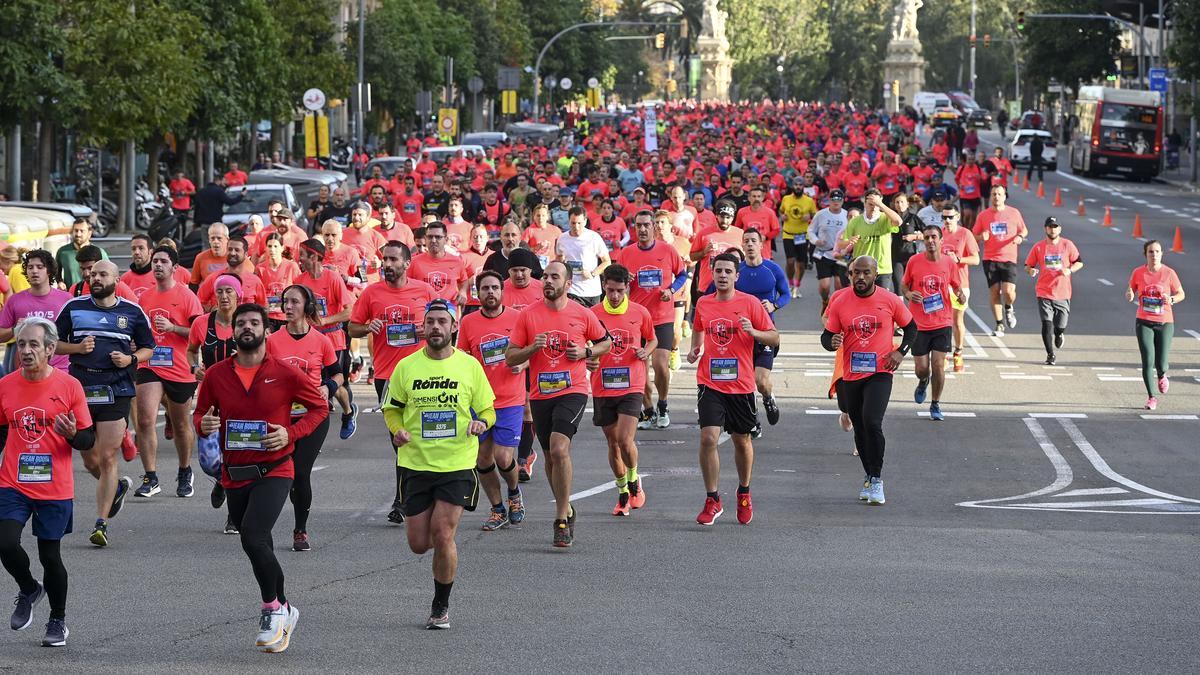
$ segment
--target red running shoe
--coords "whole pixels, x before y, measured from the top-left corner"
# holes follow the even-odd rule
[[[748,491],[736,494],[737,500],[736,515],[739,523],[745,525],[750,524],[753,518],[753,509],[751,495]]]
[[[127,462],[132,462],[138,455],[138,450],[130,432],[126,429],[121,443],[121,447],[124,460]]]
[[[633,509],[641,509],[645,504],[646,499],[643,478],[629,485],[629,506]]]
[[[697,517],[697,522],[702,525],[711,526],[718,517],[723,514],[723,509],[720,501],[707,496],[704,507]]]

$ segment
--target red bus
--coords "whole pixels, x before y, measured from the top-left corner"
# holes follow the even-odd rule
[[[1089,175],[1114,173],[1140,180],[1149,180],[1160,173],[1163,148],[1163,113],[1159,92],[1119,89],[1097,86],[1082,86],[1079,90],[1071,122],[1070,165],[1073,173]]]

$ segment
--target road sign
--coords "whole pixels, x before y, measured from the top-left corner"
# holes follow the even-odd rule
[[[458,110],[454,108],[441,108],[438,112],[438,132],[439,134],[453,137],[457,135],[458,127]]]
[[[1149,77],[1149,89],[1152,91],[1163,92],[1167,92],[1167,85],[1168,71],[1164,68],[1151,68],[1148,73]]]
[[[415,106],[418,117],[422,119],[423,126],[432,112],[432,91],[419,91],[416,95],[416,104]]]
[[[326,101],[326,97],[323,91],[317,88],[310,88],[304,94],[302,99],[304,107],[311,111],[320,111],[325,105]]]
[[[587,87],[592,89],[596,89],[600,86],[598,78],[593,77],[589,77],[587,81]]]
[[[468,80],[467,87],[468,91],[473,94],[477,94],[481,92],[484,86],[483,79],[477,76],[473,76]]]
[[[559,86],[564,90],[570,90],[573,84],[570,78],[564,76],[559,82]]]
[[[644,139],[644,152],[656,152],[658,148],[656,109],[646,107],[644,115],[643,131]]]
[[[521,69],[513,67],[502,67],[497,69],[497,89],[503,91],[513,90],[514,91],[520,88],[521,74]]]

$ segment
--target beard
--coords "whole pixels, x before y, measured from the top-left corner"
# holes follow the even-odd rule
[[[426,338],[427,345],[434,350],[442,350],[449,346],[451,342],[451,336],[448,334],[443,335],[439,334],[428,334]]]
[[[394,282],[398,280],[400,276],[399,271],[393,268],[387,267],[383,267],[382,272],[383,278],[388,282]]]
[[[265,341],[265,335],[249,333],[242,333],[237,336],[236,343],[238,350],[254,351],[261,347]]]
[[[90,294],[93,299],[104,299],[114,295],[116,288],[116,283],[106,286],[89,285],[89,290]]]
[[[566,291],[566,287],[565,283],[562,287],[557,288],[550,283],[545,283],[543,287],[543,292],[544,298],[551,300],[556,300],[562,297]]]

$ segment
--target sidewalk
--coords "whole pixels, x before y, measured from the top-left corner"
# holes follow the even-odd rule
[[[1175,169],[1169,169],[1160,174],[1159,178],[1167,183],[1181,188],[1195,191],[1200,189],[1200,185],[1195,184],[1191,182],[1191,153],[1186,150],[1181,150],[1179,160],[1179,166]]]

